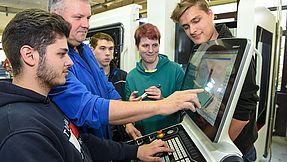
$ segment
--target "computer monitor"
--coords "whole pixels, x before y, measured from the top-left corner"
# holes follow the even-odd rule
[[[235,89],[239,81],[240,75],[236,75],[241,71],[246,60],[246,56],[250,49],[250,41],[246,39],[232,39],[219,39],[205,43],[194,49],[193,54],[189,61],[182,86],[182,90],[191,89],[204,89],[204,92],[198,94],[198,98],[201,104],[201,108],[197,109],[196,112],[186,111],[187,114],[193,121],[212,142],[218,142],[226,118],[233,98]],[[246,77],[244,75],[241,79]]]

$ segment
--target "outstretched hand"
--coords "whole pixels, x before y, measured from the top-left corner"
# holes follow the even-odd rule
[[[158,153],[167,152],[173,152],[173,150],[169,148],[165,142],[161,140],[156,140],[152,142],[153,143],[143,145],[138,148],[137,156],[140,160],[145,161],[158,161],[158,162],[162,161],[160,157],[154,156]]]
[[[161,102],[165,102],[161,105],[165,105],[168,107],[160,109],[161,112],[159,113],[162,115],[166,115],[171,114],[180,110],[190,110],[194,112],[196,111],[196,108],[200,108],[201,106],[197,97],[197,93],[200,93],[204,91],[203,89],[194,89],[192,90],[177,91],[173,93],[173,94],[166,98],[162,100],[159,101]]]

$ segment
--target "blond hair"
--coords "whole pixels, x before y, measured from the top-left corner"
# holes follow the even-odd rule
[[[210,11],[209,10],[209,6],[207,1],[205,0],[181,0],[181,2],[179,2],[173,11],[173,12],[170,18],[174,21],[174,22],[179,23],[179,20],[180,18],[186,10],[193,6],[199,6],[200,9],[206,12]]]

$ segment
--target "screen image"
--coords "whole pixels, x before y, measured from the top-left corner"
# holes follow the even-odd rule
[[[197,111],[201,116],[213,126],[214,126],[215,121],[219,111],[220,107],[225,91],[227,85],[233,68],[236,57],[237,51],[236,50],[232,51],[227,51],[207,52],[202,56],[201,60],[198,65],[191,64],[190,67],[194,67],[187,72],[191,72],[191,77],[194,78],[191,86],[195,89],[204,89],[204,93],[199,93],[198,96],[201,106]]]
[[[212,41],[205,44],[200,45],[196,50],[195,48],[192,56],[189,60],[189,63],[186,70],[185,77],[182,86],[182,90],[191,89],[204,89],[204,92],[197,94],[199,101],[201,105],[201,108],[196,109],[196,112],[186,111],[186,112],[198,127],[214,142],[217,132],[221,129],[220,126],[222,120],[223,122],[229,109],[227,106],[229,100],[232,100],[231,92],[234,85],[236,87],[235,80],[239,70],[239,67],[243,57],[242,57],[245,52],[246,43],[246,39],[221,39],[223,40]]]

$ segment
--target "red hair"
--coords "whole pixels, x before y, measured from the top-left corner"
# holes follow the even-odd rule
[[[160,40],[161,36],[159,31],[157,27],[149,23],[145,23],[147,24],[144,24],[138,27],[136,31],[135,32],[134,37],[136,46],[138,47],[140,42],[140,39],[144,37],[145,37],[152,40],[158,40],[160,44]]]

